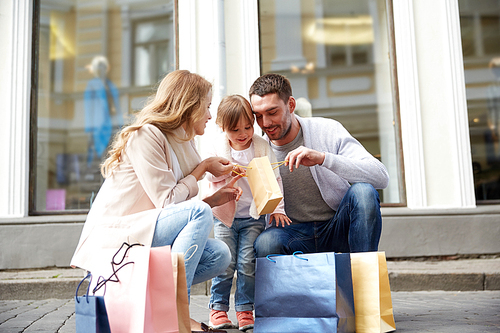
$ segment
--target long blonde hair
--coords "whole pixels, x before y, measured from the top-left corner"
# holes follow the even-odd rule
[[[208,94],[212,88],[212,84],[198,74],[192,73],[186,70],[177,70],[166,75],[159,84],[156,94],[152,96],[147,104],[139,113],[132,124],[122,129],[115,137],[107,158],[101,166],[101,174],[106,178],[112,175],[113,171],[122,161],[121,157],[128,141],[133,133],[146,124],[150,124],[155,126],[165,134],[170,133],[185,123],[186,138],[178,138],[188,141],[195,137],[195,132],[192,124],[204,117]]]

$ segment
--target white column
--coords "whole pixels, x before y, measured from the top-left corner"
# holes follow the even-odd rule
[[[458,205],[465,208],[475,207],[475,199],[471,149],[466,95],[465,86],[464,68],[460,25],[459,6],[458,1],[450,0],[445,0],[445,12],[447,16],[446,25],[449,43],[448,54],[444,55],[449,59],[448,68],[452,94],[450,104],[453,116],[451,120],[452,132],[454,136],[450,142],[457,174],[455,180],[459,189],[459,196],[456,200]]]
[[[0,217],[23,217],[28,215],[29,181],[29,142],[30,134],[29,130],[30,112],[31,69],[32,23],[32,8],[31,1],[25,0],[1,0],[0,5],[0,28],[2,32],[0,36],[0,86],[0,97],[3,105],[0,111],[0,116],[4,124],[0,136],[0,151],[3,161],[0,165]]]
[[[259,33],[258,8],[257,0],[251,0],[247,1],[242,1],[238,17],[239,17],[242,27],[240,36],[236,36],[242,51],[241,67],[241,75],[239,79],[243,87],[241,94],[247,98],[250,87],[253,83],[260,75]],[[230,19],[229,14],[226,18]],[[231,59],[233,62],[235,59]]]
[[[420,94],[418,75],[416,46],[415,27],[413,11],[413,0],[406,1],[393,1],[393,8],[398,81],[402,141],[406,191],[407,206],[414,209],[427,207],[427,197],[425,179],[424,158],[421,117]]]
[[[420,101],[422,109],[421,117],[423,132],[425,178],[427,190],[428,206],[434,208],[466,208],[475,206],[472,171],[463,66],[458,4],[455,0],[448,0],[436,2],[431,0],[420,0],[414,2],[416,42],[419,67],[418,72],[420,84]]]

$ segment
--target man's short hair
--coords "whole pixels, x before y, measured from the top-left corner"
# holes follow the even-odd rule
[[[292,96],[292,90],[291,85],[289,81],[285,76],[279,74],[272,73],[263,75],[257,79],[255,81],[250,88],[249,93],[250,99],[253,95],[257,95],[261,97],[268,94],[277,93],[279,98],[283,100],[285,104],[287,104],[290,96]]]

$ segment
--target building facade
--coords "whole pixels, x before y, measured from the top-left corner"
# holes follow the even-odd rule
[[[349,2],[337,0],[107,0],[5,0],[0,3],[1,53],[0,95],[3,102],[0,115],[6,122],[1,133],[0,148],[6,162],[0,164],[0,269],[58,266],[68,266],[88,211],[103,180],[98,169],[113,134],[140,110],[163,75],[177,68],[199,73],[213,83],[212,113],[214,119],[219,100],[229,94],[248,96],[248,88],[259,75],[270,72],[282,73],[289,78],[302,115],[329,117],[339,120],[367,149],[387,166],[391,179],[388,188],[381,191],[383,227],[380,249],[386,251],[388,257],[404,257],[500,254],[500,146],[500,0],[405,0],[355,0]],[[218,129],[212,120],[205,136],[198,140],[200,151]]]

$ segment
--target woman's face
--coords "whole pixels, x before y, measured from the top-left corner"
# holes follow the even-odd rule
[[[196,135],[203,135],[204,133],[207,122],[211,119],[211,115],[209,109],[211,104],[212,98],[212,93],[213,92],[209,91],[204,102],[202,107],[204,108],[204,117],[199,120],[195,122],[194,121],[193,127]]]

